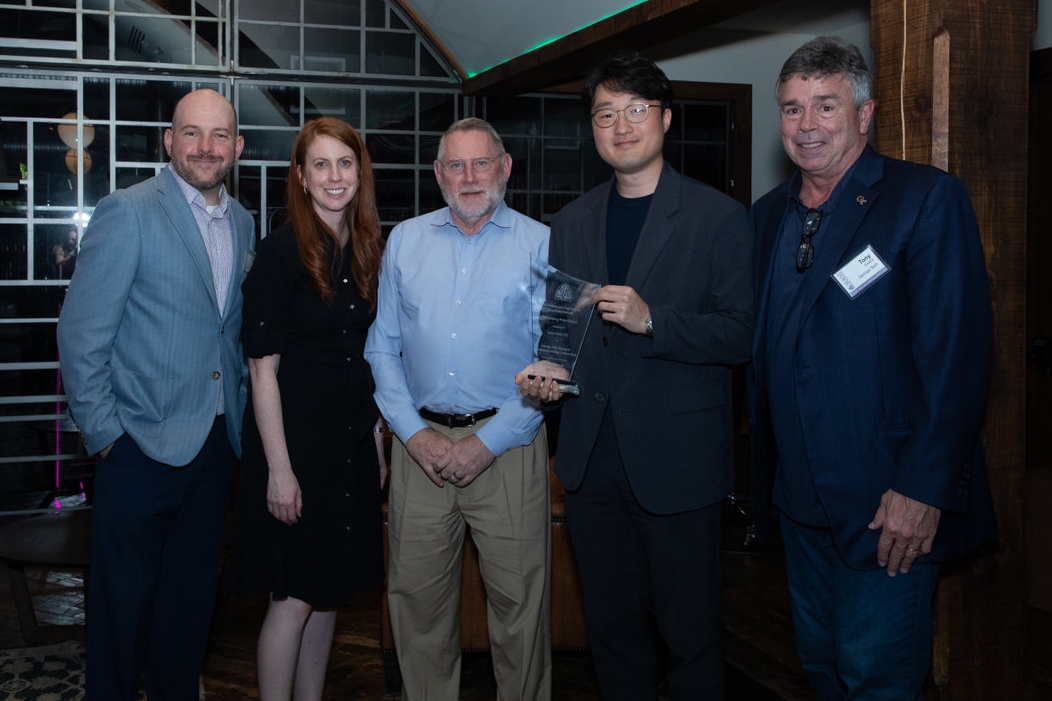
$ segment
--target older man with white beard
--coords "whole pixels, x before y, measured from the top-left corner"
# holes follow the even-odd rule
[[[545,286],[532,284],[532,269],[547,266],[549,228],[507,207],[503,200],[513,161],[495,130],[483,120],[471,118],[454,123],[441,139],[434,171],[448,207],[401,223],[390,233],[381,268],[376,319],[370,330],[365,352],[376,382],[375,398],[396,437],[392,450],[388,526],[389,544],[388,593],[395,644],[403,679],[403,701],[446,701],[459,698],[460,659],[459,600],[462,544],[467,524],[477,547],[488,600],[489,632],[499,698],[533,701],[550,699],[550,654],[548,572],[550,545],[550,510],[546,439],[536,401],[522,397],[513,379],[518,370],[532,362]]]

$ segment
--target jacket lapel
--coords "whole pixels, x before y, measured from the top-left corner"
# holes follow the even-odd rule
[[[788,205],[788,185],[783,184],[781,194],[766,211],[766,219],[762,222],[753,222],[762,226],[757,247],[754,253],[754,274],[758,283],[755,289],[757,312],[756,326],[757,332],[754,336],[753,351],[754,364],[758,367],[762,367],[766,357],[765,350],[768,306],[766,302],[768,298],[771,278],[771,270],[775,260],[775,248],[785,210]],[[766,260],[766,265],[761,264]]]
[[[665,163],[636,246],[626,278],[626,285],[631,287],[641,294],[662,250],[668,245],[675,232],[669,220],[679,208],[680,182],[681,176]]]
[[[582,231],[595,231],[599,232],[597,236],[581,236],[585,258],[585,269],[582,276],[585,280],[603,285],[608,284],[608,270],[606,262],[607,258],[605,229],[611,188],[616,187],[616,183],[612,178],[608,187],[593,203],[587,215],[588,220],[582,223]]]
[[[248,258],[249,245],[255,230],[244,232],[239,228],[240,220],[234,207],[232,198],[227,213],[231,231],[233,258],[231,265],[229,289],[227,293],[226,308],[221,315],[225,318],[231,307],[235,302],[237,294],[240,290],[241,283],[247,273],[247,266],[251,264]]]
[[[161,172],[157,182],[160,193],[159,201],[177,234],[186,246],[194,261],[201,279],[207,290],[217,314],[222,316],[223,312],[219,309],[209,256],[194,216],[178,184],[167,168]],[[235,261],[238,247],[235,243]]]
[[[880,194],[871,185],[877,181],[882,173],[882,163],[867,146],[836,204],[835,220],[816,247],[814,266],[804,274],[805,280],[799,294],[799,303],[803,311],[800,316],[801,324],[805,322],[814,304],[827,285],[836,285],[831,276],[845,263],[845,257],[853,255],[866,245],[865,241],[856,240],[859,228]]]

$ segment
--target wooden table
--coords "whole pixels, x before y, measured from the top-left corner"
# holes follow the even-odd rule
[[[69,640],[85,640],[85,625],[38,625],[24,569],[26,565],[34,567],[52,567],[64,569],[79,569],[84,573],[85,607],[87,611],[88,582],[91,557],[90,536],[91,508],[68,508],[22,519],[0,527],[0,559],[6,562],[23,638],[28,645]]]

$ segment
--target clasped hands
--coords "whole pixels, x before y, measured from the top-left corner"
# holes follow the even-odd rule
[[[406,443],[406,449],[427,476],[437,487],[442,488],[447,482],[461,488],[465,487],[472,482],[493,463],[495,456],[477,436],[473,434],[455,442],[436,430],[429,427],[416,432]]]

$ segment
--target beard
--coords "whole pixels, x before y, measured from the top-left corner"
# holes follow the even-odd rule
[[[226,180],[234,165],[233,161],[226,163],[221,162],[218,170],[212,171],[205,169],[194,168],[190,159],[171,159],[172,166],[178,175],[188,184],[200,191],[206,191],[216,188]],[[212,162],[204,162],[209,165]]]
[[[491,187],[480,188],[478,185],[466,186],[460,191],[449,193],[446,188],[442,188],[443,198],[454,214],[461,220],[469,225],[473,225],[484,218],[492,214],[504,198],[506,191],[507,179],[502,177]],[[482,201],[474,206],[469,205],[466,201],[462,201],[462,191],[477,191],[482,190]]]

